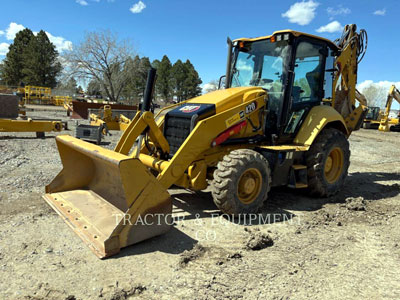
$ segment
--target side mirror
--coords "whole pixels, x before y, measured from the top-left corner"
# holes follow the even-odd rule
[[[225,81],[226,75],[222,75],[219,80],[218,86],[218,90],[221,89],[225,89]]]

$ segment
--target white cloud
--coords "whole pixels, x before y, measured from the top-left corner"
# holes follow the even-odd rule
[[[202,87],[203,94],[213,91],[217,90],[218,88],[218,84],[217,86],[216,82],[211,82],[204,84]]]
[[[4,35],[6,33],[2,30],[0,30],[0,35]]]
[[[16,22],[11,22],[8,27],[5,31],[7,40],[12,40],[14,39],[16,34],[20,31],[26,28],[23,25],[15,23]]]
[[[7,43],[3,43],[5,42],[1,43],[0,44],[0,56],[3,56],[7,54],[8,52],[9,46],[11,46]]]
[[[334,16],[350,14],[351,12],[352,11],[348,8],[346,8],[341,5],[340,5],[336,7],[338,8],[328,7],[327,10],[328,15],[330,15],[330,19],[332,20]]]
[[[316,31],[320,33],[327,32],[329,33],[338,32],[342,31],[343,27],[338,21],[334,21],[324,26],[322,26],[316,30]]]
[[[386,9],[380,9],[382,10],[377,10],[373,13],[374,15],[385,16],[386,12]]]
[[[68,50],[72,48],[72,42],[65,39],[65,38],[58,36],[53,36],[51,33],[47,32],[46,33],[49,39],[56,47],[59,52],[61,52],[65,50]],[[26,28],[25,27],[24,25],[18,24],[14,22],[11,22],[8,27],[5,31],[0,31],[1,36],[1,32],[5,33],[7,39],[9,40],[13,40],[18,32]],[[33,32],[35,35],[39,32]],[[6,44],[5,42],[1,45]],[[1,49],[4,51],[4,48]]]
[[[384,108],[389,90],[392,85],[395,85],[398,89],[400,86],[400,81],[396,82],[392,81],[387,81],[387,80],[375,82],[371,80],[366,80],[356,85],[358,90],[362,93],[367,92],[363,95],[366,96],[368,101],[368,105],[374,106],[378,106]],[[365,90],[371,86],[375,88],[376,92],[372,94],[370,94]],[[397,102],[393,101],[392,109],[398,109],[400,108]],[[375,97],[369,100],[368,97]]]
[[[315,12],[316,8],[318,7],[319,3],[312,0],[307,1],[297,2],[290,6],[289,10],[287,11],[281,15],[282,17],[287,18],[290,23],[296,23],[300,25],[306,25],[310,23],[314,18],[316,13]]]
[[[84,0],[76,0],[76,4],[77,3],[83,6],[87,6],[88,4],[88,2]]]
[[[387,92],[389,92],[390,87],[394,84],[398,88],[400,88],[400,80],[399,82],[387,81],[387,80],[375,82],[371,80],[366,80],[362,82],[358,84],[357,83],[357,88],[361,93],[365,89],[372,85],[374,85],[374,86],[386,89]]]
[[[133,5],[130,9],[131,12],[136,14],[137,13],[141,13],[146,7],[146,5],[141,1],[139,1],[139,2]]]
[[[46,32],[47,35],[49,39],[56,47],[59,52],[61,52],[65,50],[71,50],[72,48],[72,42],[65,39],[65,38],[58,36],[54,36],[48,32]]]

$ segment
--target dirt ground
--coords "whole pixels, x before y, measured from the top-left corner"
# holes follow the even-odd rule
[[[400,133],[390,132],[386,133],[362,129],[351,136],[350,141],[352,154],[350,172],[343,190],[337,195],[329,199],[310,198],[298,191],[282,188],[272,190],[262,210],[262,220],[234,222],[219,214],[209,193],[198,193],[177,189],[169,190],[173,198],[175,223],[168,233],[122,250],[119,255],[103,260],[97,258],[42,198],[44,187],[62,169],[53,134],[48,132],[45,139],[36,139],[33,133],[0,133],[0,299],[7,299],[181,299],[400,299],[400,155]],[[46,117],[67,119],[64,111],[41,112],[28,112],[31,117]],[[108,148],[114,146],[120,134],[113,131],[113,136],[105,139]],[[74,129],[75,121],[69,121],[69,128]],[[61,133],[73,134],[73,130]]]

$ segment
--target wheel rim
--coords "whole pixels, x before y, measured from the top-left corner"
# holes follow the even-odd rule
[[[325,174],[326,181],[331,184],[336,182],[342,173],[344,162],[344,157],[343,150],[338,147],[334,147],[330,152],[325,162],[324,172]]]
[[[249,204],[253,202],[257,197],[261,191],[262,181],[262,176],[259,170],[255,168],[252,168],[245,171],[241,176],[238,183],[238,197],[241,202],[245,204]]]

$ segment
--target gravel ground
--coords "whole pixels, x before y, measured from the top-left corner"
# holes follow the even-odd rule
[[[351,135],[350,142],[352,151],[350,173],[345,186],[339,194],[329,199],[308,198],[300,192],[284,188],[273,189],[263,208],[263,216],[271,221],[267,224],[254,223],[250,226],[236,223],[218,215],[209,193],[195,193],[179,189],[170,189],[174,206],[175,226],[166,234],[124,249],[117,256],[100,261],[41,198],[45,187],[62,168],[54,138],[58,133],[46,133],[46,139],[36,139],[34,133],[0,133],[0,299],[256,299],[400,299],[399,271],[400,267],[400,194],[399,133],[383,133],[373,130],[361,130]],[[67,119],[65,112],[57,109],[52,111],[28,111],[29,117]],[[120,135],[117,131],[106,138],[103,146],[112,149]],[[69,128],[74,129],[75,121],[69,121]],[[73,134],[72,130],[59,134]]]

